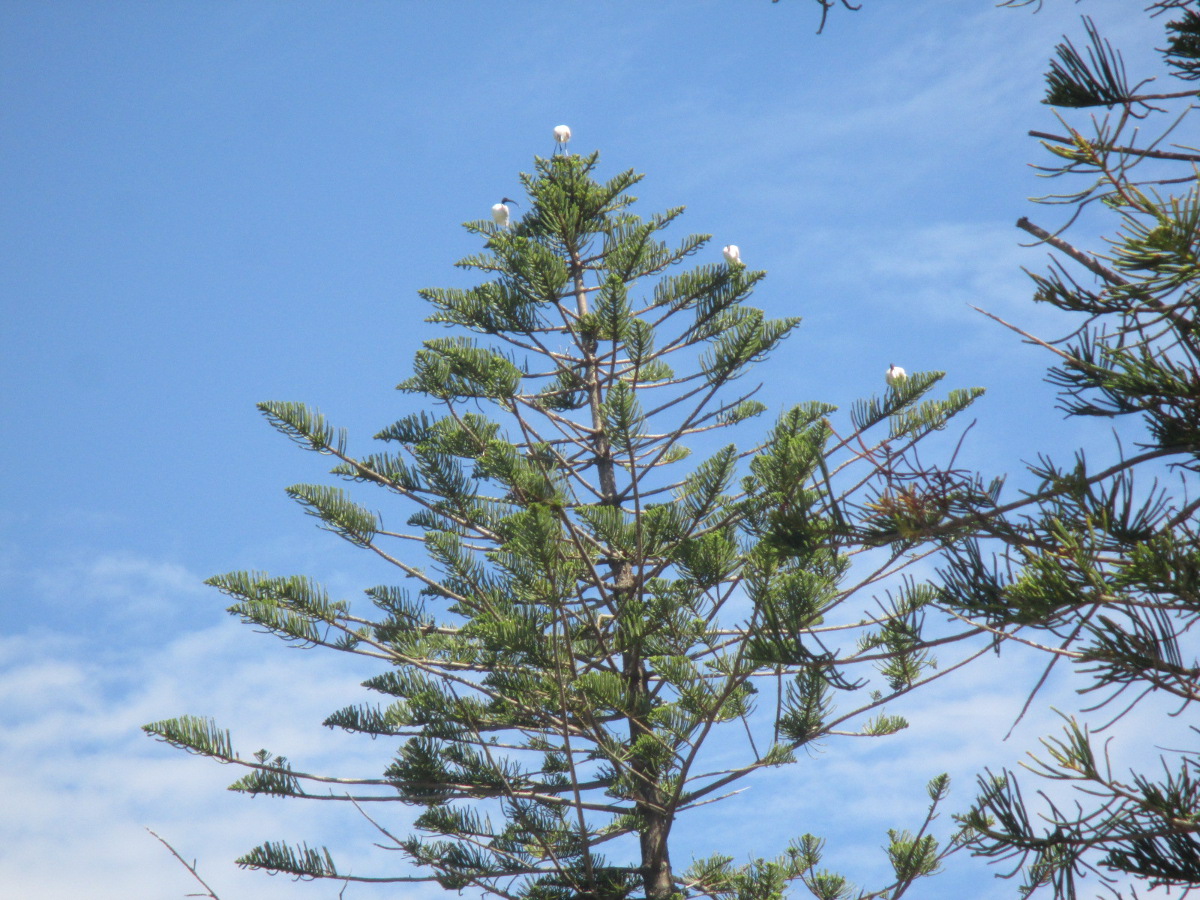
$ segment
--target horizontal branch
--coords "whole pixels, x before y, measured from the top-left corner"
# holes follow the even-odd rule
[[[1180,153],[1150,149],[1100,144],[1094,144],[1095,149],[1106,152],[1111,152],[1134,155],[1147,158],[1192,162],[1200,162],[1200,154]],[[1076,142],[1069,137],[1038,131],[1032,130],[1027,133],[1032,137],[1056,142],[1066,145],[1072,145]]]

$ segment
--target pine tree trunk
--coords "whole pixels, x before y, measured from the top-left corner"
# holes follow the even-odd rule
[[[637,786],[632,795],[643,825],[640,833],[641,869],[646,900],[668,900],[675,893],[668,849],[668,839],[671,823],[670,814],[665,810],[656,770],[635,755],[630,764]],[[625,598],[630,597],[637,588],[633,565],[628,560],[613,558],[607,561],[613,581],[614,604],[617,611],[617,646],[623,654],[623,674],[626,680],[629,713],[628,729],[631,746],[652,731],[641,714],[648,691],[647,671],[640,650],[640,637],[632,638],[623,629],[621,613]],[[587,370],[586,377],[594,436],[593,446],[602,503],[617,506],[620,502],[611,445],[605,432],[601,409],[603,400],[600,365],[596,357],[597,343],[593,338],[581,342]],[[578,315],[585,315],[588,309],[582,266],[578,254],[572,249],[570,253]]]
[[[643,881],[647,900],[668,900],[674,892],[668,846],[671,818],[664,806],[664,798],[656,772],[635,755],[630,764],[641,786],[634,792],[634,799],[643,823],[640,835],[640,843]],[[639,653],[626,649],[625,671],[630,691],[630,707],[635,710],[639,709],[647,692],[646,670]],[[641,715],[630,716],[629,729],[631,745],[650,732]],[[625,567],[632,582],[632,573],[626,563]]]

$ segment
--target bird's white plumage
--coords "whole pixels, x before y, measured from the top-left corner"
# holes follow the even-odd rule
[[[492,217],[495,223],[503,228],[508,228],[510,223],[511,213],[507,204],[517,202],[509,198],[505,197],[500,201],[492,206]]]
[[[722,248],[723,255],[727,263],[731,265],[736,264],[741,264],[740,251],[738,245],[728,245]]]
[[[566,125],[558,125],[553,130],[555,141],[560,144],[566,144],[571,138],[571,129]]]
[[[888,386],[895,386],[906,380],[907,376],[906,370],[894,364],[891,364],[885,376]]]

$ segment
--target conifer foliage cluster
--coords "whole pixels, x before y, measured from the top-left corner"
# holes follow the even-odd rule
[[[1031,132],[1052,156],[1039,170],[1065,189],[1040,200],[1069,211],[1056,233],[1024,218],[1017,225],[1053,253],[1050,270],[1034,275],[1035,300],[1076,316],[1077,328],[1053,341],[1026,336],[1055,355],[1048,379],[1060,388],[1061,407],[1068,415],[1104,419],[1121,428],[1126,442],[1103,466],[1090,463],[1082,449],[1067,463],[1044,457],[1032,468],[1040,487],[1016,508],[991,510],[980,532],[1002,542],[1003,551],[990,557],[977,541],[956,544],[947,576],[948,597],[968,615],[1003,628],[1021,623],[1028,637],[1048,649],[1047,669],[1061,661],[1078,672],[1081,693],[1091,701],[1086,719],[1070,718],[1029,765],[1035,777],[984,773],[977,805],[965,818],[974,852],[1005,862],[1022,877],[1021,891],[1071,899],[1087,888],[1088,875],[1119,896],[1156,888],[1186,892],[1200,887],[1200,758],[1194,739],[1181,746],[1155,732],[1123,734],[1116,745],[1136,758],[1157,758],[1157,765],[1122,772],[1110,761],[1107,731],[1141,701],[1156,703],[1170,715],[1193,720],[1200,691],[1196,630],[1200,620],[1200,335],[1200,163],[1193,118],[1200,67],[1200,5],[1194,0],[1158,0],[1146,11],[1163,23],[1160,72],[1130,76],[1119,49],[1086,17],[1080,35],[1060,42],[1047,72],[1045,103],[1057,110],[1058,128]],[[1093,251],[1064,235],[1080,221],[1101,222],[1106,235]]]
[[[782,412],[768,428],[749,372],[794,332],[798,318],[771,319],[745,302],[765,274],[733,263],[685,265],[705,251],[707,235],[662,240],[681,208],[642,218],[632,213],[633,172],[597,181],[598,157],[563,154],[535,161],[519,221],[467,223],[483,249],[458,264],[484,279],[474,288],[425,290],[438,336],[426,340],[401,388],[415,410],[380,431],[381,451],[353,457],[346,436],[315,411],[291,401],[260,404],[270,423],[302,447],[331,457],[344,486],[301,484],[287,490],[323,527],[373,555],[388,580],[366,590],[367,604],[333,598],[307,573],[285,577],[239,571],[210,579],[242,620],[291,642],[358,655],[374,698],[331,713],[325,725],[394,742],[396,755],[384,772],[335,776],[309,772],[267,751],[243,758],[217,723],[194,715],[150,724],[145,730],[172,744],[249,770],[232,788],[251,794],[333,799],[355,805],[409,864],[369,873],[338,868],[335,849],[268,840],[238,860],[244,866],[312,878],[400,882],[425,880],[517,900],[580,898],[779,897],[789,884],[824,900],[898,893],[937,869],[944,850],[928,831],[947,779],[930,781],[928,818],[880,837],[893,873],[889,883],[868,890],[821,866],[822,839],[812,834],[771,836],[772,855],[741,862],[720,854],[684,859],[671,852],[676,821],[735,790],[758,770],[804,762],[806,745],[882,738],[906,726],[888,702],[988,651],[996,635],[935,613],[939,586],[904,574],[912,563],[954,540],[937,524],[994,502],[997,490],[946,465],[928,469],[917,451],[981,392],[973,388],[930,399],[942,373],[916,373],[840,415],[831,405],[807,401]]]

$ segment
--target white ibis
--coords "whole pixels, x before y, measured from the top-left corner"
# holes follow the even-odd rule
[[[888,385],[894,387],[904,382],[907,378],[907,374],[904,368],[891,364],[885,376]]]
[[[503,228],[508,228],[510,223],[510,210],[507,204],[518,202],[507,197],[503,197],[501,202],[494,204],[491,211],[494,222],[499,226]]]
[[[727,245],[721,250],[726,261],[729,265],[741,265],[743,264],[740,258],[740,248],[736,245]]]
[[[554,127],[553,132],[556,143],[555,154],[560,150],[566,154],[566,144],[571,140],[571,129],[566,125],[559,125]]]

